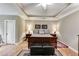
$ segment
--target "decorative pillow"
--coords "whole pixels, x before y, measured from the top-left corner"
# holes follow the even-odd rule
[[[44,34],[50,34],[48,30],[44,30]]]
[[[44,30],[42,29],[40,29],[39,32],[39,34],[44,34]]]
[[[39,30],[35,30],[34,29],[33,34],[39,34]]]

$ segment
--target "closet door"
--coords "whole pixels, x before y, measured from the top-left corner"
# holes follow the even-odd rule
[[[2,41],[6,41],[4,39],[4,22],[2,21],[0,21],[0,44],[4,42]]]
[[[6,32],[7,38],[7,43],[14,44],[15,42],[15,20],[7,20],[6,23],[7,27],[6,25],[6,29],[7,33]]]

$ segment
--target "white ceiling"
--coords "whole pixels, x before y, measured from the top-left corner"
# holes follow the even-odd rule
[[[71,3],[53,3],[49,5],[48,4],[45,10],[41,5],[38,4],[40,3],[22,3],[17,5],[19,5],[19,6],[24,12],[28,17],[29,15],[29,20],[48,20],[46,19],[51,20],[57,20],[57,18],[61,18],[73,13],[74,12],[78,11],[79,9],[79,4]]]
[[[17,8],[16,7],[13,3],[0,3],[0,15],[18,15],[18,13],[19,13]]]
[[[77,3],[53,3],[49,5],[48,4],[45,10],[41,5],[38,4],[40,3],[16,3],[18,4],[12,3],[3,3],[1,4],[0,5],[0,15],[19,15],[19,14],[26,20],[58,20],[71,14],[75,12],[79,11],[79,4]]]
[[[40,3],[26,3],[28,4],[24,3],[20,5],[22,6],[21,7],[24,9],[28,16],[39,16],[37,17],[42,16],[50,16],[54,17],[59,14],[62,10],[69,6],[69,3],[65,4],[67,3],[56,3],[48,5],[47,6],[45,10],[41,5],[38,4]]]

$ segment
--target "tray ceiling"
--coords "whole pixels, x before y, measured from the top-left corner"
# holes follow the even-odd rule
[[[46,5],[46,9],[44,9],[42,5],[39,5],[39,3],[26,3],[28,4],[24,3],[22,4],[21,5],[21,6],[27,14],[29,17],[46,17],[44,16],[49,17],[54,17],[58,15],[63,9],[67,8],[70,4],[68,3],[55,3],[48,5]]]
[[[18,15],[22,16],[25,20],[58,20],[71,14],[75,12],[79,11],[79,3],[55,3],[47,4],[45,9],[44,6],[43,6],[39,3],[4,3],[0,4],[1,9],[0,7],[0,15]]]

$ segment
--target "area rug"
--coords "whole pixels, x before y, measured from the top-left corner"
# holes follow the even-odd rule
[[[58,41],[57,44],[57,48],[68,48],[68,46]]]
[[[24,50],[17,56],[32,56],[30,54],[30,50]],[[62,56],[62,55],[56,48],[55,50],[55,54],[53,55],[33,55],[36,56]]]

